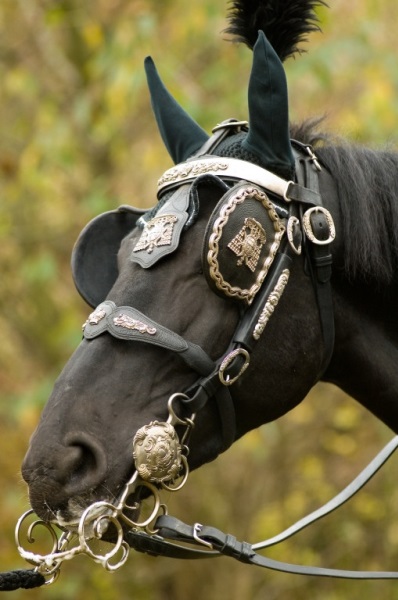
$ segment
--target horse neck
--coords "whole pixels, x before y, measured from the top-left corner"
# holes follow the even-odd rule
[[[393,430],[398,433],[398,319],[396,311],[398,292],[396,286],[382,291],[375,291],[372,286],[349,284],[343,280],[336,280],[333,285],[336,334],[335,350],[331,362],[324,379],[337,385],[361,403]]]
[[[332,246],[333,260],[333,272],[332,283],[335,326],[335,347],[331,362],[322,380],[335,384],[357,400],[391,428],[398,433],[398,320],[396,308],[398,300],[398,283],[386,285],[359,282],[347,276],[344,264],[346,251],[344,240],[345,232],[343,211],[336,181],[325,168],[320,179],[322,198],[326,207],[331,211],[336,225],[336,239]]]

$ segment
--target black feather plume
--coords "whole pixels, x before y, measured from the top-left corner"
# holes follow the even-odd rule
[[[324,0],[232,0],[228,13],[229,26],[225,31],[233,36],[233,40],[244,43],[252,49],[258,37],[258,31],[263,30],[282,62],[297,52],[303,52],[297,45],[306,40],[309,33],[320,30],[318,18],[315,9],[321,6],[328,6]]]

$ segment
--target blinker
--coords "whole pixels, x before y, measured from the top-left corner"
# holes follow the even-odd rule
[[[255,296],[260,289],[277,252],[285,230],[284,224],[277,214],[273,205],[263,190],[245,182],[240,182],[223,195],[212,214],[205,235],[202,258],[204,272],[211,288],[219,294],[251,304]]]
[[[149,268],[164,256],[173,252],[177,249],[182,231],[187,222],[189,216],[190,194],[190,184],[184,184],[176,190],[166,202],[160,206],[153,218],[146,222],[141,235],[130,256],[131,261],[138,263],[142,268]]]

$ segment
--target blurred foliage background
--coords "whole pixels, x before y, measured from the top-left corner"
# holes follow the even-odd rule
[[[80,340],[80,327],[88,310],[74,289],[69,266],[71,248],[80,230],[93,216],[124,203],[145,207],[154,205],[157,177],[171,165],[152,120],[142,64],[147,53],[154,57],[165,81],[180,102],[209,131],[221,119],[247,117],[246,88],[251,62],[251,51],[224,41],[226,2],[218,0],[0,0],[0,207],[1,273],[0,302],[0,570],[24,567],[13,542],[13,525],[29,503],[18,471],[29,439],[58,372]],[[214,463],[192,474],[189,485],[170,501],[172,513],[189,522],[204,521],[253,542],[272,535],[324,502],[348,483],[392,434],[356,403],[332,386],[318,385],[298,408],[277,422],[252,432]],[[397,143],[398,83],[396,30],[398,7],[396,0],[330,0],[330,10],[319,11],[324,34],[313,34],[306,48],[309,52],[287,63],[292,120],[327,114],[326,129],[373,146]],[[13,598],[42,598],[100,600],[136,598],[150,600],[281,599],[364,600],[368,598],[398,599],[398,584],[391,582],[357,582],[308,579],[274,573],[220,559],[210,563],[182,562],[133,554],[121,572],[111,575],[82,557],[64,566],[60,580],[50,588],[14,593]],[[335,567],[370,569],[398,569],[398,489],[393,461],[354,501],[321,523],[268,554],[277,559]]]

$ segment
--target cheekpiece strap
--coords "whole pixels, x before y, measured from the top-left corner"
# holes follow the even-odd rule
[[[89,340],[99,336],[106,331],[116,338],[124,340],[148,343],[174,352],[180,355],[188,365],[201,375],[208,375],[215,369],[215,363],[201,347],[186,340],[174,332],[150,319],[138,310],[127,306],[117,307],[113,301],[104,301],[89,316],[83,327],[84,338]]]
[[[332,264],[332,255],[330,249],[330,243],[335,239],[335,229],[332,216],[322,205],[322,199],[319,193],[319,184],[318,175],[321,167],[311,147],[294,141],[293,145],[296,157],[296,171],[298,179],[304,189],[310,188],[318,195],[318,200],[311,208],[306,200],[300,203],[300,216],[305,237],[303,239],[308,258],[307,266],[310,272],[316,294],[323,336],[324,346],[323,356],[318,375],[318,381],[329,365],[334,347],[335,332],[334,319],[334,313],[331,288]]]

